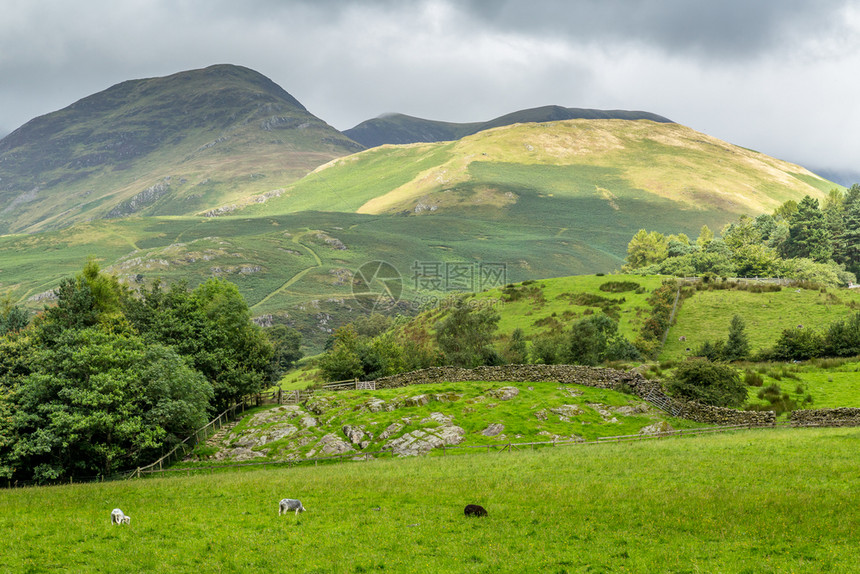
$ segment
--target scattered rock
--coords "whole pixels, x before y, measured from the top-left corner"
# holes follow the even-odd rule
[[[674,430],[674,429],[670,424],[665,421],[660,421],[647,426],[646,426],[639,430],[638,434],[643,435],[656,435],[661,433],[670,432]]]
[[[569,419],[577,416],[583,413],[583,410],[577,405],[566,405],[568,404],[557,407],[555,407],[548,409],[553,413],[562,417]]]
[[[548,416],[546,409],[541,410],[534,413],[536,418],[540,419],[538,420],[546,421]]]
[[[499,435],[505,428],[503,424],[498,423],[494,423],[489,425],[486,429],[483,430],[481,434],[488,437],[493,436]]]
[[[400,432],[404,427],[404,423],[394,422],[385,429],[379,436],[379,440],[386,440]]]
[[[511,400],[519,394],[519,389],[515,387],[509,386],[505,386],[497,389],[493,389],[487,392],[487,394],[493,397],[504,401]]]
[[[354,448],[333,433],[329,433],[322,438],[318,443],[319,451],[327,455],[336,455],[354,451]]]
[[[359,426],[345,425],[341,430],[353,445],[359,444],[364,438],[366,434],[364,430],[364,426]]]
[[[423,406],[429,403],[429,397],[425,394],[421,394],[405,399],[404,403],[406,407]]]

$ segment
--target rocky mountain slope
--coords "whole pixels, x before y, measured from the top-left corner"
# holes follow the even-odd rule
[[[61,227],[80,221],[136,215],[173,215],[194,214],[252,192],[276,194],[284,186],[331,159],[360,150],[360,146],[307,111],[295,98],[264,76],[252,70],[232,65],[218,65],[164,77],[126,81],[83,99],[59,111],[35,118],[0,141],[0,233],[31,232]]]

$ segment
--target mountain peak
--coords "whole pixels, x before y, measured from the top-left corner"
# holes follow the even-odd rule
[[[355,141],[367,147],[375,147],[386,144],[397,144],[424,143],[455,140],[489,129],[520,123],[531,123],[561,121],[575,119],[603,119],[648,120],[660,123],[674,123],[669,119],[649,112],[621,110],[603,110],[579,108],[568,108],[557,105],[549,105],[513,112],[484,122],[462,123],[441,122],[394,113],[388,113],[362,123],[343,132]]]
[[[308,112],[300,102],[266,76],[243,66],[220,64],[165,76],[125,81],[86,97],[58,111],[32,119],[0,141],[0,204],[9,206],[0,213],[0,233],[60,226],[78,220],[132,213],[125,203],[169,176],[187,181],[219,179],[224,190],[255,187],[248,179],[279,174],[264,191],[277,188],[332,159],[362,148]],[[165,214],[193,213],[208,207],[201,198],[177,205],[170,198],[181,194],[176,183],[158,199]],[[209,191],[187,192],[193,196],[207,195],[218,205],[228,197]],[[155,209],[152,202],[132,201],[136,209]],[[225,177],[235,180],[228,184]]]

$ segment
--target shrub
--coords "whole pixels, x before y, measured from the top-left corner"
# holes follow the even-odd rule
[[[824,338],[813,329],[790,329],[784,329],[779,339],[770,353],[774,360],[804,360],[819,356],[821,354],[824,344]]]
[[[600,285],[599,288],[602,291],[614,293],[618,293],[631,291],[635,291],[640,288],[640,284],[632,281],[609,281]]]
[[[726,407],[739,407],[744,404],[747,394],[746,388],[737,371],[730,366],[701,359],[693,359],[679,365],[667,386],[670,393],[691,400],[710,405]]]
[[[762,387],[764,382],[763,378],[760,374],[755,372],[748,369],[745,371],[744,378],[744,382],[747,386]]]

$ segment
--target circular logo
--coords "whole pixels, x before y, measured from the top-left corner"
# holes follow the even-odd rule
[[[352,287],[353,297],[358,304],[369,311],[386,310],[390,309],[399,302],[402,291],[402,279],[400,273],[390,264],[384,261],[371,261],[360,266],[353,276]]]

